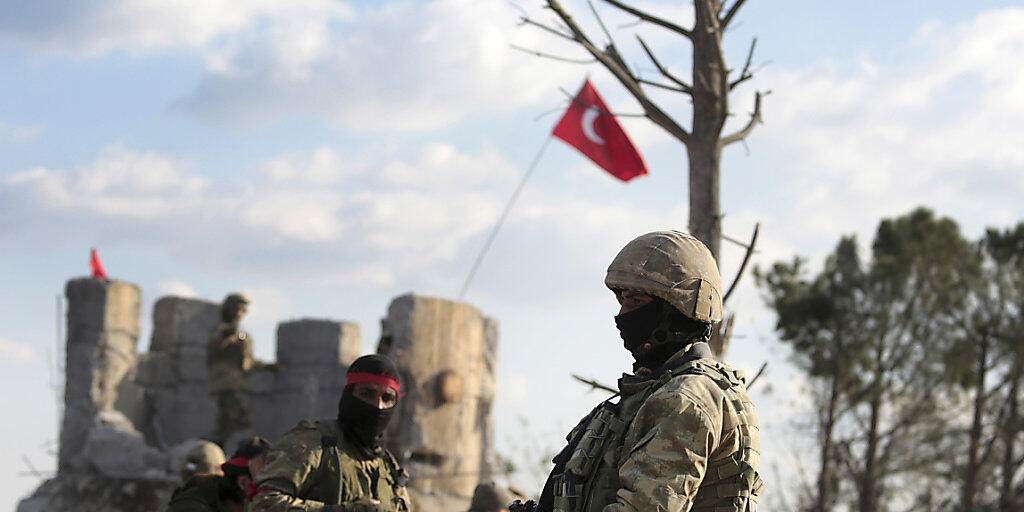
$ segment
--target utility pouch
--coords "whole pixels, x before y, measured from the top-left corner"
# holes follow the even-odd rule
[[[566,470],[580,477],[589,476],[599,462],[603,451],[603,446],[606,440],[625,430],[625,423],[616,417],[617,408],[609,402],[598,410],[587,426],[573,454],[566,464]]]

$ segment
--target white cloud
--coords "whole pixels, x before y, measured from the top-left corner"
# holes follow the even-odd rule
[[[271,0],[113,0],[80,0],[72,3],[55,0],[38,0],[4,7],[5,16],[0,17],[0,40],[7,39],[56,53],[90,57],[103,55],[115,51],[141,52],[178,48],[208,48],[215,52],[223,36],[244,34],[267,22],[283,23],[315,19],[346,19],[351,12],[347,4],[328,0],[316,0],[300,2],[278,2]]]
[[[1,338],[0,339],[0,362],[26,363],[34,361],[37,358],[35,352],[29,345]]]
[[[174,279],[163,281],[157,284],[157,297],[170,296],[189,298],[194,298],[198,296],[193,286],[182,280],[178,279]]]
[[[508,48],[511,41],[539,47],[543,36],[536,31],[516,30],[514,10],[499,0],[435,0],[427,3],[403,2],[363,6],[348,19],[332,23],[321,17],[273,23],[247,37],[238,38],[212,58],[208,73],[195,90],[180,102],[181,108],[213,120],[232,123],[266,123],[298,115],[317,115],[357,131],[421,131],[441,129],[469,115],[503,112],[553,96],[561,79],[576,80],[578,69],[550,63]]]
[[[164,155],[137,152],[116,145],[102,151],[94,162],[69,172],[36,167],[0,178],[0,199],[5,205],[5,217],[0,229],[7,234],[69,236],[73,233],[98,236],[105,232],[159,245],[174,253],[207,254],[203,263],[221,271],[247,266],[278,267],[284,257],[294,262],[281,270],[285,275],[304,276],[326,282],[353,284],[392,283],[396,277],[457,258],[466,241],[491,226],[519,171],[489,149],[475,155],[459,152],[452,145],[433,143],[407,157],[396,155],[343,157],[326,146],[305,154],[292,153],[257,164],[251,180],[242,184],[226,181],[211,182],[192,173],[186,166]],[[184,283],[169,280],[166,287],[184,290]]]
[[[42,132],[41,128],[32,126],[12,125],[0,122],[0,143],[22,143],[27,142],[35,138]]]
[[[1024,143],[1024,60],[1024,34],[1018,29],[1024,21],[1024,8],[985,12],[972,21],[954,27],[922,29],[917,36],[916,52],[909,63],[885,66],[867,58],[855,63],[827,63],[804,69],[775,71],[760,78],[775,91],[768,101],[767,123],[756,135],[782,152],[781,166],[774,171],[784,182],[782,210],[771,213],[800,247],[819,246],[823,236],[831,245],[839,232],[855,231],[868,235],[880,217],[901,214],[920,204],[931,206],[943,214],[964,220],[968,231],[1024,215],[1019,198],[1024,192]]]

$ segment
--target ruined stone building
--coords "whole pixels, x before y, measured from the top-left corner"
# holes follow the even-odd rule
[[[206,343],[219,318],[219,303],[176,297],[159,298],[152,311],[153,328],[148,353],[139,353],[141,294],[139,287],[123,281],[83,278],[67,282],[66,385],[57,474],[19,504],[18,511],[113,511],[158,510],[180,482],[178,474],[186,452],[213,431],[216,405],[207,388]],[[498,334],[497,323],[469,304],[408,294],[393,299],[383,320],[378,352],[392,356],[403,374],[405,394],[389,430],[389,447],[411,473],[410,490],[417,510],[465,510],[475,484],[493,477],[493,430],[491,412],[494,395]],[[304,418],[335,418],[347,367],[360,353],[360,326],[349,322],[321,319],[299,319],[278,324],[275,362],[248,375],[248,397],[255,424],[253,433],[274,440]]]

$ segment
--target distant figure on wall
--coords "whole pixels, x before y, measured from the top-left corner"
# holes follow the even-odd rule
[[[245,396],[247,387],[246,376],[253,369],[254,363],[251,337],[240,329],[240,322],[246,312],[250,301],[246,296],[239,293],[232,293],[225,298],[221,306],[221,322],[213,331],[207,347],[207,372],[210,390],[217,403],[217,414],[213,439],[223,446],[234,433],[247,433],[252,427],[252,417]]]

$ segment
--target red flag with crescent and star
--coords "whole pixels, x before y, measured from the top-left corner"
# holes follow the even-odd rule
[[[635,177],[647,174],[647,170],[642,158],[622,128],[608,109],[588,79],[571,103],[568,109],[553,130],[552,135],[562,140],[578,150],[599,166],[620,180],[627,181]]]

